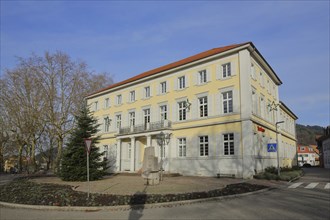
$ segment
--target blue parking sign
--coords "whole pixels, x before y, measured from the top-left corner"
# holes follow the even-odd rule
[[[277,144],[275,143],[268,143],[267,146],[267,152],[277,152]]]

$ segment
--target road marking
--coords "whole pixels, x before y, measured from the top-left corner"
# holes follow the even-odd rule
[[[314,188],[320,183],[310,183],[310,184],[305,187],[305,188],[310,189]]]
[[[296,188],[302,184],[304,183],[302,182],[297,182],[299,183],[295,183],[289,186],[288,188]]]
[[[327,183],[324,188],[325,189],[330,189],[330,183]]]

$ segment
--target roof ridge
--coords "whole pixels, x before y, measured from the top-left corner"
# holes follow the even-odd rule
[[[147,71],[141,73],[122,81],[113,84],[97,91],[89,94],[86,97],[108,90],[112,88],[132,82],[136,81],[136,80],[140,79],[168,70],[187,64],[216,54],[224,52],[228,50],[236,48],[242,46],[246,44],[252,44],[252,42],[245,42],[245,43],[226,45],[228,46],[219,47],[210,49],[182,59],[164,65]]]

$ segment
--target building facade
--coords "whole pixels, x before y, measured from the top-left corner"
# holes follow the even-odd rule
[[[274,71],[251,42],[248,42],[209,50],[173,63],[148,71],[121,82],[115,84],[87,96],[87,102],[101,125],[101,141],[99,145],[101,151],[105,151],[114,172],[138,172],[142,167],[144,148],[148,146],[154,146],[166,172],[188,175],[214,176],[218,174],[234,175],[239,178],[250,178],[257,172],[263,171],[265,167],[277,165],[276,153],[267,151],[267,143],[276,143],[276,122],[284,121],[278,125],[278,137],[280,160],[280,166],[291,166],[297,163],[296,156],[295,122],[297,118],[287,106],[279,100],[278,86],[283,84]],[[157,138],[160,132],[167,134],[169,139],[161,148],[158,143]]]
[[[317,148],[316,150],[316,145],[312,145],[306,146],[300,145],[297,147],[298,157],[298,164],[299,166],[303,166],[305,164],[309,164],[312,166],[318,166],[319,164],[319,153]]]
[[[330,168],[330,126],[329,126],[324,129],[324,134],[316,139],[318,148],[320,153],[320,166],[328,169]]]

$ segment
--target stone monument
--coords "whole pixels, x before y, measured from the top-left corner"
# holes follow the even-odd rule
[[[151,146],[150,147],[146,147],[144,150],[144,156],[142,168],[142,172],[141,176],[145,179],[147,179],[147,185],[154,185],[159,184],[159,170],[158,159],[155,155],[155,148]]]

